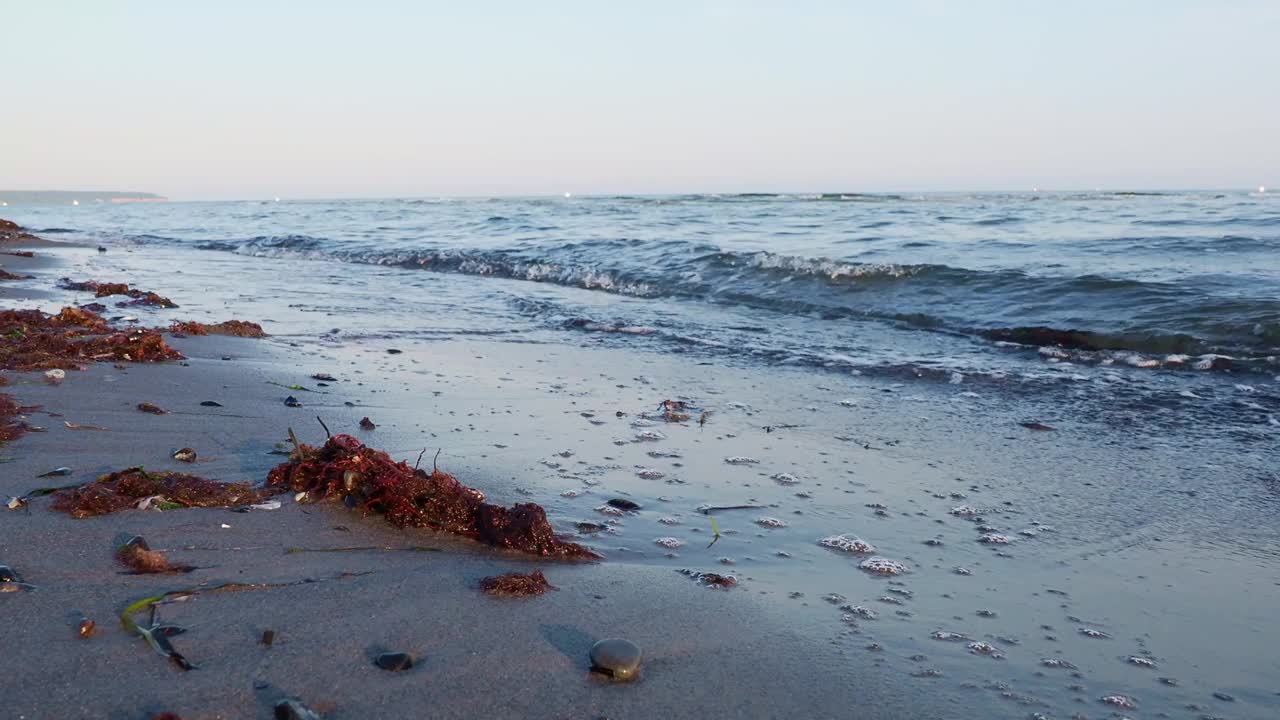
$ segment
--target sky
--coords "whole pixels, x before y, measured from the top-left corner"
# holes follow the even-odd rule
[[[1270,0],[1087,0],[703,1],[589,2],[273,1],[191,2],[0,0],[0,189],[149,190],[180,199],[431,196],[485,194],[1078,189],[1107,188],[1245,188],[1280,185],[1280,4]]]

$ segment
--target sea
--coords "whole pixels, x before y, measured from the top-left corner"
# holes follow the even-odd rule
[[[552,515],[612,524],[574,494],[605,489],[688,502],[682,513],[632,519],[612,557],[741,573],[849,652],[851,668],[871,657],[984,717],[1280,717],[1280,645],[1272,616],[1280,594],[1280,193],[1234,191],[1098,192],[731,194],[208,202],[10,206],[5,215],[46,238],[99,246],[71,264],[72,280],[128,281],[176,299],[187,319],[256,319],[287,343],[406,348],[498,348],[499,358],[538,357],[547,364],[521,382],[565,395],[597,393],[591,423],[616,422],[605,389],[653,386],[656,402],[686,386],[694,410],[714,409],[708,428],[724,451],[706,461],[706,435],[647,444],[664,425],[650,408],[628,407],[616,446],[580,466],[548,452],[538,466]],[[748,501],[768,507],[768,518],[750,514],[713,549],[691,542],[688,527],[705,521],[693,503],[721,506]],[[911,569],[907,575],[881,578],[820,538],[861,536]]]

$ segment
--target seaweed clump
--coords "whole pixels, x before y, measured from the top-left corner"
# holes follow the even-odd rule
[[[310,493],[320,498],[348,498],[348,502],[382,514],[389,522],[402,527],[424,527],[458,534],[492,545],[538,555],[575,559],[597,558],[596,554],[582,545],[561,540],[550,525],[541,506],[531,503],[521,503],[509,508],[487,503],[482,492],[464,485],[452,476],[434,467],[430,473],[393,460],[387,453],[369,448],[350,435],[341,434],[331,437],[320,448],[298,443],[289,460],[270,470],[267,482],[268,487]]]
[[[0,267],[0,280],[10,280],[31,279],[31,276],[18,275],[7,271]]]
[[[163,552],[151,549],[146,541],[140,536],[133,536],[126,542],[117,547],[115,555],[118,562],[127,567],[135,574],[149,574],[186,573],[196,569],[192,566],[171,563]]]
[[[177,321],[173,322],[169,330],[172,333],[199,336],[214,334],[242,337],[257,338],[265,337],[266,335],[261,325],[249,321],[229,320],[221,323],[209,324],[192,321],[181,322]]]
[[[18,419],[21,409],[15,402],[11,396],[0,394],[0,446],[20,437],[28,432],[26,423]]]
[[[52,509],[67,513],[76,518],[84,518],[108,514],[136,507],[144,508],[171,509],[198,507],[228,507],[259,502],[277,493],[269,490],[252,488],[248,483],[225,483],[188,474],[173,472],[149,473],[139,466],[101,476],[96,481],[80,486],[61,489],[53,494]]]
[[[527,597],[540,595],[553,588],[539,569],[527,574],[515,573],[509,573],[497,576],[483,578],[480,582],[480,589],[488,595],[504,597]]]
[[[181,354],[166,344],[159,332],[141,329],[119,330],[111,327],[99,314],[81,308],[64,307],[57,315],[49,315],[37,310],[0,310],[0,335],[7,341],[0,345],[0,368],[21,371],[56,369],[74,369],[85,363],[101,361],[152,362],[183,358]]]
[[[156,293],[133,288],[125,283],[102,283],[94,281],[75,282],[63,277],[60,283],[63,289],[94,292],[96,297],[105,297],[117,295],[123,295],[133,299],[121,304],[123,306],[148,305],[171,309],[180,307],[171,300]]]

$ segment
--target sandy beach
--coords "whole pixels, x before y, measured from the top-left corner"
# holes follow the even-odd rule
[[[0,559],[34,587],[3,597],[7,621],[5,717],[143,718],[169,711],[188,719],[269,717],[279,699],[296,697],[326,718],[483,716],[581,718],[748,716],[851,717],[925,717],[918,697],[908,703],[902,679],[866,660],[856,674],[842,668],[837,648],[765,608],[748,584],[728,592],[703,587],[669,568],[603,561],[589,564],[548,562],[428,531],[399,529],[336,504],[299,504],[286,494],[280,510],[241,512],[219,509],[136,511],[80,520],[50,510],[47,496],[1,516]],[[20,496],[39,486],[85,483],[102,474],[135,465],[258,484],[282,457],[267,453],[293,429],[312,443],[324,439],[317,414],[336,432],[352,432],[372,445],[417,434],[446,449],[441,461],[468,482],[508,502],[523,499],[509,478],[472,451],[486,443],[453,431],[469,422],[486,390],[397,398],[398,418],[415,429],[361,431],[356,423],[363,415],[392,420],[378,403],[379,367],[342,366],[314,353],[289,353],[260,340],[205,337],[170,340],[188,359],[155,365],[93,365],[51,386],[40,373],[5,373],[10,394],[27,407],[26,422],[44,428],[5,446],[1,495]],[[224,583],[294,583],[283,587],[203,594],[158,608],[160,618],[188,629],[173,642],[198,668],[184,673],[122,628],[117,616],[134,600],[172,590],[215,586]],[[646,653],[640,680],[621,684],[589,672],[588,650],[595,640],[613,636],[633,639]],[[121,535],[142,534],[151,546],[199,569],[184,575],[128,575],[112,558]],[[480,594],[477,582],[487,575],[541,568],[557,591],[532,599],[493,599]],[[304,408],[285,407],[286,388],[324,367],[341,379],[323,394],[303,392]],[[52,284],[58,265],[41,257],[5,259],[5,267]],[[372,657],[386,650],[410,651],[418,665],[402,674],[375,668]],[[579,442],[572,432],[528,427],[572,447]],[[194,468],[169,456],[186,445],[199,450]],[[76,631],[82,616],[95,620],[97,631],[85,640]],[[345,552],[289,553],[289,549],[386,548]],[[162,417],[137,411],[140,401],[169,410]],[[42,479],[37,476],[65,465],[70,475]],[[395,454],[411,459],[418,450],[395,448]],[[266,630],[275,632],[270,648],[260,641]],[[69,429],[66,422],[105,430]],[[455,465],[458,451],[473,459]]]
[[[52,311],[96,298],[60,287],[59,278],[122,282],[172,298],[179,308],[105,308],[117,326],[165,327],[178,320],[262,322],[266,338],[165,337],[186,359],[160,363],[93,363],[53,385],[40,372],[3,374],[34,432],[4,446],[0,495],[27,497],[26,506],[1,513],[0,556],[32,589],[3,594],[13,649],[4,662],[13,717],[139,718],[170,711],[184,718],[270,717],[281,699],[295,698],[325,717],[677,717],[948,718],[1107,717],[1130,700],[1152,715],[1262,717],[1273,695],[1266,663],[1240,660],[1269,657],[1268,615],[1276,590],[1265,522],[1269,499],[1243,492],[1236,478],[1264,477],[1270,462],[1265,430],[1236,444],[1256,450],[1215,456],[1117,416],[1083,414],[1030,397],[1012,402],[979,384],[888,379],[708,360],[702,355],[634,349],[609,340],[631,336],[613,325],[582,346],[466,328],[487,321],[443,300],[467,297],[469,278],[352,265],[340,276],[310,259],[261,260],[151,246],[44,244],[32,258],[4,256],[4,269],[34,278],[0,283],[6,306]],[[85,483],[135,465],[261,486],[293,429],[302,443],[323,443],[326,426],[411,464],[434,462],[498,504],[539,503],[556,531],[603,556],[589,563],[544,560],[441,533],[393,527],[379,515],[282,493],[279,509],[136,509],[80,520],[58,512],[34,488]],[[120,625],[119,614],[130,602],[189,588],[190,598],[157,604],[157,619],[186,629],[171,642],[197,669],[182,671]],[[428,299],[413,333],[364,332],[369,294],[403,281],[416,285],[398,296]],[[589,648],[607,636],[630,639],[644,651],[639,680],[618,683],[589,670]],[[119,542],[132,534],[194,572],[135,576],[113,558]],[[557,590],[536,598],[490,598],[480,591],[481,578],[536,567]],[[397,674],[374,667],[375,656],[408,651],[418,664]],[[864,539],[875,551],[845,553],[818,542],[836,535]],[[689,573],[731,574],[738,582],[729,590],[699,584]],[[902,576],[868,572],[872,554],[902,565]],[[664,416],[662,401],[687,401],[689,418]],[[92,638],[77,636],[82,616],[97,623]],[[197,451],[193,465],[171,458],[182,447]],[[256,587],[201,592],[232,581]],[[168,414],[139,412],[138,403],[153,403]],[[635,510],[616,511],[608,500],[634,502]],[[290,283],[289,273],[328,282]]]

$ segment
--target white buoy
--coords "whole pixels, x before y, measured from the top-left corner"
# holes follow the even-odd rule
[[[273,201],[277,203],[281,202],[281,198],[279,197],[275,197]]]
[[[1258,189],[1258,193],[1261,194],[1265,194],[1267,190],[1265,186],[1259,186]]]
[[[572,197],[572,193],[570,192],[565,192],[564,195],[565,198],[570,198]]]
[[[78,200],[73,200],[72,204],[74,205],[72,206],[78,206],[79,204]]]

